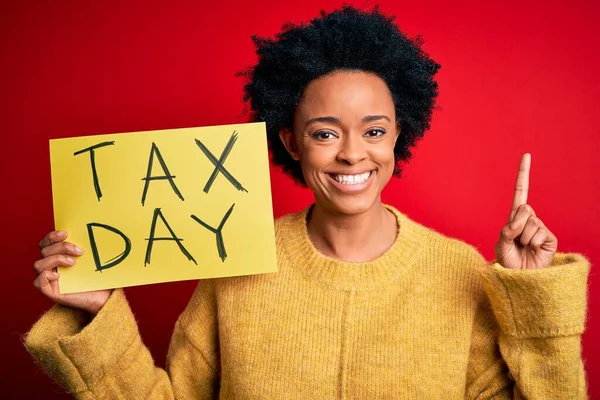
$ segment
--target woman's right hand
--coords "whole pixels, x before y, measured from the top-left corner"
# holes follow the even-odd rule
[[[57,271],[57,267],[70,267],[74,266],[76,262],[75,258],[83,254],[83,250],[72,243],[65,241],[68,235],[66,231],[51,231],[39,244],[41,256],[42,258],[34,263],[34,269],[38,275],[34,282],[34,286],[39,290],[47,297],[56,303],[67,306],[84,310],[92,315],[96,315],[100,309],[104,306],[113,290],[102,290],[78,293],[64,294],[59,294],[59,275]]]

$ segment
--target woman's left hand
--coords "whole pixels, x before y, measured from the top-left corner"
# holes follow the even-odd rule
[[[544,268],[550,266],[558,246],[558,241],[556,237],[536,215],[532,207],[527,204],[531,158],[530,154],[526,153],[522,157],[518,174],[512,208],[507,225],[502,228],[499,239],[495,247],[496,261],[506,268],[515,269],[529,269]]]

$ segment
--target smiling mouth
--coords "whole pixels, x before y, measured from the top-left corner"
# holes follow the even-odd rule
[[[347,185],[354,185],[363,183],[367,181],[371,175],[372,175],[373,171],[369,171],[359,174],[350,175],[342,174],[338,174],[328,173],[329,176],[334,180],[339,183]]]

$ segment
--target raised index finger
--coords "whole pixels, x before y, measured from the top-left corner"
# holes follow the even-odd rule
[[[527,203],[528,192],[529,184],[529,177],[531,162],[531,157],[530,153],[525,153],[522,157],[519,168],[515,189],[513,203],[509,220],[510,223],[513,220],[517,210],[520,206]]]

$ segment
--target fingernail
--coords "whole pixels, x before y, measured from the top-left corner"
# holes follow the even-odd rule
[[[64,237],[66,237],[66,232],[61,230],[60,230],[56,232],[56,235],[61,238]]]
[[[58,277],[59,277],[59,273],[57,271],[53,271],[53,274]]]
[[[518,221],[515,221],[511,223],[510,227],[511,229],[515,229],[517,228],[519,224],[518,225]]]
[[[73,264],[75,262],[73,258],[70,257],[66,257],[66,259],[69,264]]]
[[[83,249],[79,248],[81,247],[75,246],[74,249],[75,252],[79,254],[82,254],[83,253]]]

